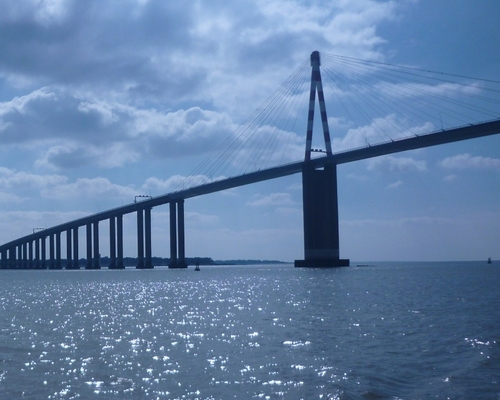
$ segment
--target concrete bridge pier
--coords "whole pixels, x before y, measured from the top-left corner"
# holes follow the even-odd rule
[[[46,256],[46,236],[44,236],[40,238],[41,253],[40,266],[41,269],[47,269]]]
[[[28,268],[31,269],[33,268],[33,242],[31,239],[28,244]]]
[[[72,243],[71,236],[71,229],[68,229],[66,232],[66,269],[71,269],[72,265],[72,250],[71,241]]]
[[[184,216],[184,200],[183,199],[171,202],[170,203],[170,210],[169,208],[170,216],[170,261],[169,268],[187,268],[185,257],[185,239]]]
[[[92,225],[90,222],[86,224],[86,256],[87,260],[86,261],[86,265],[85,269],[92,269]]]
[[[39,269],[40,267],[40,239],[38,238],[37,237],[34,241],[35,246],[34,261],[34,267],[35,269]]]
[[[327,165],[322,169],[316,169],[306,164],[302,172],[303,190],[303,211],[304,233],[304,260],[295,260],[295,267],[334,267],[349,266],[349,259],[339,259],[339,227],[338,208],[336,164]]]
[[[61,253],[62,255],[61,238],[61,232],[57,232],[55,235],[55,246],[56,246],[55,250],[56,252],[55,269],[62,269],[62,260]]]
[[[149,207],[144,209],[145,236],[145,257],[144,266],[147,270],[153,268],[152,259],[152,242],[151,237],[152,233],[151,220],[151,208]]]
[[[109,234],[110,256],[110,263],[108,268],[111,269],[116,269],[116,220],[114,216],[113,216],[109,218]]]
[[[73,261],[72,265],[72,269],[78,269],[80,268],[79,263],[79,236],[78,227],[76,227],[72,229],[73,235],[73,242],[72,240],[73,248],[73,257],[72,261]]]
[[[13,264],[14,268],[21,268],[19,269],[27,268],[27,243],[21,244],[18,248],[17,263],[16,260],[16,253],[17,252],[13,251]]]
[[[144,269],[144,224],[143,220],[144,220],[143,210],[139,209],[137,212],[137,262],[136,269]]]
[[[16,247],[12,247],[10,251],[10,268],[15,269],[13,268],[18,268],[22,267],[22,259],[19,255],[16,259]],[[20,249],[21,246],[18,246],[17,249],[17,251],[18,255],[21,250]]]
[[[137,264],[136,269],[149,269],[153,268],[152,261],[151,236],[151,209],[149,206],[148,208],[142,209],[137,210],[137,239],[138,249]]]
[[[101,268],[100,263],[100,258],[99,237],[99,221],[95,221],[93,224],[93,259],[92,268],[95,269],[99,269]]]
[[[75,269],[74,264],[74,259],[78,260],[78,241],[75,247],[73,243],[73,238],[74,236],[78,237],[78,233],[75,236],[74,229],[68,228],[66,231],[66,269]],[[77,251],[75,252],[74,253],[75,248]]]
[[[123,260],[123,215],[121,214],[116,217],[116,241],[117,253],[116,268],[119,269],[124,269],[125,267]]]
[[[54,234],[50,234],[49,237],[49,263],[48,268],[51,269],[55,269],[55,245]]]
[[[124,269],[123,256],[123,215],[119,214],[120,215],[109,217],[109,232],[110,254],[110,262],[109,269]]]
[[[86,264],[85,269],[101,269],[100,262],[99,237],[99,230],[98,221],[86,223]]]
[[[7,248],[5,248],[0,251],[0,255],[1,259],[0,266],[1,269],[8,269],[9,267],[9,249]]]

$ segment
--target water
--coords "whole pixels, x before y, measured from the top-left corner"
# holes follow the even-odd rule
[[[323,270],[297,269],[290,266],[244,266],[202,267],[201,271],[168,269],[111,271],[0,271],[0,399],[9,399],[335,399],[500,399],[500,265],[479,263],[379,263],[373,266]]]

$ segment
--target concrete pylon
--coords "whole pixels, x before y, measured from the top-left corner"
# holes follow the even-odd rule
[[[331,143],[324,97],[320,69],[320,53],[316,51],[311,54],[311,84],[306,141],[305,164],[302,172],[303,198],[304,242],[304,260],[295,260],[295,267],[332,267],[349,266],[349,259],[339,259],[339,229],[336,164],[330,164],[321,169],[316,169],[307,163],[311,160],[313,129],[316,91],[318,95],[325,147],[324,153],[328,156],[332,155]]]

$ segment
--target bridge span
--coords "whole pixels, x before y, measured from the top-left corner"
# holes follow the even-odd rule
[[[183,204],[186,199],[303,172],[306,168],[320,169],[330,165],[337,165],[389,154],[497,134],[500,133],[500,119],[481,123],[383,143],[357,149],[288,164],[208,183],[144,200],[101,212],[39,231],[4,244],[0,246],[1,268],[61,268],[61,234],[66,233],[67,251],[67,268],[78,268],[78,229],[86,226],[87,246],[87,269],[99,268],[99,247],[98,224],[109,219],[110,231],[110,268],[123,268],[123,230],[122,219],[125,214],[137,213],[138,261],[137,268],[151,268],[151,208],[169,203],[170,207],[170,247],[172,263],[171,267],[185,267],[184,232],[184,215]],[[49,251],[48,258],[45,249],[49,238]]]
[[[123,215],[137,213],[137,269],[152,268],[151,223],[151,209],[169,203],[170,233],[170,268],[186,268],[184,213],[184,203],[186,199],[298,173],[302,173],[303,187],[304,234],[304,260],[296,260],[295,266],[319,267],[349,266],[349,260],[339,258],[339,244],[336,169],[337,165],[389,154],[476,138],[500,133],[500,119],[389,141],[343,152],[332,153],[321,79],[319,53],[313,52],[311,56],[311,84],[305,160],[210,182],[104,211],[35,232],[4,244],[0,246],[0,269],[79,269],[79,228],[85,227],[86,239],[86,269],[100,269],[99,224],[105,221],[109,222],[109,239],[110,269],[123,269]],[[326,155],[313,158],[311,144],[316,92],[319,101],[326,151]],[[64,233],[66,237],[66,261],[63,267],[61,237]]]

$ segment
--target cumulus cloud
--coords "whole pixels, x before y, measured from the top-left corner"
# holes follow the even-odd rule
[[[473,156],[468,153],[465,153],[454,156],[446,158],[439,163],[442,168],[449,169],[453,169],[457,170],[464,169],[489,169],[500,170],[500,159],[496,158],[477,156]]]
[[[29,145],[38,147],[43,154],[39,157],[36,167],[49,166],[62,169],[93,165],[104,168],[122,166],[150,157],[181,157],[188,153],[192,155],[209,151],[223,137],[228,135],[233,126],[228,117],[223,114],[194,107],[173,112],[161,112],[153,108],[139,108],[116,102],[108,102],[74,93],[59,87],[46,87],[7,102],[0,103],[0,142],[7,144]]]
[[[224,86],[222,73],[237,64],[241,68],[243,77],[249,68],[264,67],[263,59],[276,65],[296,64],[306,54],[319,45],[325,50],[336,49],[344,54],[374,58],[382,57],[377,47],[385,42],[376,32],[376,25],[382,21],[395,19],[399,2],[389,1],[381,3],[373,0],[335,1],[328,4],[317,1],[299,2],[242,0],[237,4],[200,2],[188,5],[180,1],[154,1],[126,0],[121,2],[89,0],[84,2],[55,0],[42,2],[26,0],[5,0],[0,23],[0,50],[4,56],[0,64],[6,76],[22,75],[38,81],[83,84],[93,81],[92,85],[110,87],[116,90],[152,96],[185,98],[198,92],[201,96],[209,93],[207,83],[216,79]]]
[[[0,191],[0,204],[5,203],[17,203],[22,201],[23,199],[17,195],[11,193],[5,192]]]
[[[290,193],[272,193],[272,194],[265,196],[258,195],[253,199],[246,204],[256,207],[265,206],[284,206],[291,205],[295,204],[291,197]]]
[[[334,151],[340,151],[353,149],[381,143],[403,138],[412,137],[416,135],[425,134],[436,130],[431,122],[423,122],[419,125],[412,126],[409,122],[400,116],[399,117],[393,114],[390,114],[383,117],[376,117],[367,125],[348,129],[347,132],[343,138],[334,138],[332,144]]]
[[[216,144],[233,132],[237,121],[245,117],[314,49],[341,52],[347,55],[376,59],[383,59],[379,46],[385,42],[376,31],[377,24],[395,19],[400,5],[395,1],[380,2],[372,0],[321,2],[260,1],[243,0],[237,4],[196,2],[188,6],[182,1],[134,0],[114,1],[4,0],[0,17],[0,78],[22,95],[0,103],[0,143],[26,147],[38,154],[34,166],[62,170],[91,166],[101,168],[121,167],[151,158],[177,158],[211,152]],[[292,130],[275,130],[263,125],[255,137],[275,137],[270,148],[287,149],[263,154],[270,164],[296,160],[303,155],[303,142]],[[234,159],[253,166],[261,160],[250,160],[251,147],[233,154]],[[296,101],[291,97],[283,101]]]
[[[61,184],[66,182],[67,178],[60,175],[40,175],[31,173],[27,173],[23,171],[17,171],[4,167],[0,167],[0,188],[7,189],[36,189],[50,187]]]
[[[379,170],[392,172],[403,171],[415,171],[422,172],[427,171],[427,166],[425,161],[419,161],[414,159],[410,157],[398,157],[389,155],[387,156],[377,157],[368,160],[367,165],[368,163],[367,170]]]
[[[449,175],[448,175],[443,178],[444,181],[449,182],[455,181],[457,178],[457,176],[453,174]]]
[[[72,183],[62,184],[56,185],[50,188],[50,190],[45,189],[41,192],[43,196],[47,198],[62,199],[87,198],[95,198],[101,196],[108,198],[120,198],[124,197],[131,198],[138,194],[137,190],[131,187],[114,184],[107,179],[108,178],[81,178]]]
[[[211,178],[205,175],[193,175],[188,177],[181,175],[174,175],[169,178],[164,180],[154,177],[147,178],[142,187],[143,190],[150,192],[150,191],[162,193],[174,191],[184,189],[195,186],[206,184],[216,180],[220,180],[226,177],[220,176],[215,178]]]
[[[400,180],[397,181],[388,185],[387,187],[390,189],[395,189],[403,184],[404,183]]]

